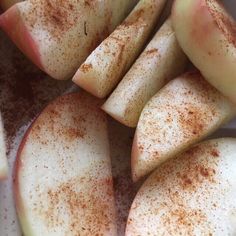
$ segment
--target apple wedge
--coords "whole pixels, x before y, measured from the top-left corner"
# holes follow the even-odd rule
[[[2,15],[0,17],[0,26],[10,37],[15,43],[36,65],[55,79],[68,79],[73,76],[80,65],[97,45],[122,21],[131,8],[138,0],[119,0],[115,1],[111,0],[80,1],[70,0],[65,1],[57,0],[52,0],[48,1],[42,0],[29,0],[16,4]]]
[[[24,0],[0,0],[0,6],[2,10],[6,10],[15,4]]]
[[[156,170],[146,181],[137,194],[130,211],[126,229],[126,236],[140,235],[144,236],[171,235],[175,236],[186,235],[236,235],[236,172],[236,139],[232,138],[225,138],[208,141],[200,144],[174,159],[170,160],[159,167]]]
[[[132,172],[133,180],[136,181],[149,173],[162,163],[180,153],[213,132],[222,125],[231,119],[236,113],[236,106],[233,104],[212,86],[206,82],[198,72],[189,72],[170,82],[148,102],[141,114],[134,139],[132,150]]]
[[[236,58],[236,23],[224,7],[220,0],[176,0],[173,7],[172,14],[173,27],[174,27],[178,41],[179,41],[180,45],[193,63],[201,72],[206,79],[214,86],[226,96],[236,103],[236,68],[235,64]]]
[[[114,118],[123,124],[130,127],[136,127],[142,110],[150,98],[171,79],[174,78],[183,72],[187,63],[187,59],[181,48],[179,46],[172,28],[170,19],[168,19],[160,29],[137,60],[105,103],[102,108],[105,111]]]
[[[25,236],[60,236],[68,235],[75,236],[79,235],[83,236],[106,235],[116,235],[116,218],[112,179],[106,116],[99,108],[100,102],[84,93],[77,93],[61,96],[47,106],[34,122],[28,130],[20,146],[15,166],[14,190],[16,206],[18,214]]]
[[[5,179],[7,176],[8,170],[8,166],[6,154],[5,141],[3,125],[1,114],[0,112],[0,180]]]
[[[166,0],[140,0],[134,9],[123,23],[117,27],[115,31],[98,46],[91,54],[81,66],[73,78],[74,82],[81,87],[92,94],[100,98],[106,97],[114,88],[128,70],[143,48],[156,24],[157,20],[165,6]]]

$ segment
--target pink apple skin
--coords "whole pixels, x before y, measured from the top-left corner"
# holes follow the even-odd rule
[[[34,121],[28,129],[19,148],[15,165],[14,178],[14,194],[17,211],[22,227],[23,231],[26,236],[46,235],[50,236],[61,235],[81,235],[95,235],[94,232],[104,235],[116,235],[115,207],[113,196],[113,186],[109,154],[109,145],[108,141],[106,116],[99,108],[101,102],[82,92],[78,93],[68,94],[58,98],[48,105]],[[57,196],[62,207],[58,209]],[[38,192],[37,186],[45,190]],[[43,177],[41,180],[37,178],[38,174]],[[31,177],[37,182],[31,182]],[[51,208],[50,204],[57,204]],[[37,162],[39,156],[40,163]],[[41,201],[45,207],[41,206]],[[57,223],[63,221],[66,223]],[[28,176],[29,172],[33,173]],[[89,207],[85,206],[90,203]]]
[[[125,236],[160,236],[178,236],[235,235],[236,229],[236,203],[235,199],[236,175],[235,169],[236,165],[236,138],[223,138],[207,141],[197,145],[182,154],[176,156],[157,168],[147,179],[141,187],[136,196],[130,209],[126,227],[126,232]]]
[[[9,36],[21,51],[25,53],[39,68],[43,70],[43,66],[41,60],[38,48],[38,46],[30,34],[23,21],[22,20],[18,7],[16,5],[10,8],[10,9],[0,16],[0,26]]]
[[[227,99],[217,90],[206,81],[199,72],[192,71],[182,75],[171,81],[151,98],[144,108],[142,112],[137,126],[133,143],[131,158],[132,177],[135,182],[141,179],[167,160],[182,152],[203,139],[215,131],[234,117],[236,113],[235,105]]]
[[[14,167],[14,169],[13,174],[14,172],[13,180],[14,184],[13,185],[14,199],[17,210],[18,216],[21,221],[22,225],[21,226],[24,232],[31,232],[30,227],[26,227],[29,225],[26,222],[26,217],[24,214],[25,210],[24,208],[22,199],[20,193],[20,187],[18,179],[18,174],[19,174],[21,170],[22,164],[20,157],[22,151],[29,133],[30,133],[32,127],[34,123],[35,122],[33,122],[28,129],[25,134],[22,140],[18,150]]]
[[[26,142],[27,138],[28,137],[35,122],[40,114],[38,114],[34,119],[31,124],[26,131],[17,151],[17,153],[13,170],[13,188],[15,205],[17,209],[17,212],[18,216],[21,220],[22,226],[21,226],[25,233],[26,232],[31,232],[30,227],[26,227],[28,226],[27,222],[26,217],[24,214],[25,210],[24,206],[20,193],[20,185],[18,179],[19,181],[19,174],[21,171],[22,166],[23,164],[21,159],[20,158],[21,154]],[[42,113],[44,111],[43,109]]]
[[[119,24],[138,0],[118,0],[114,2],[111,0],[80,1],[70,0],[65,1],[53,0],[48,1],[42,0],[33,0],[31,1],[24,1],[16,4],[2,15],[0,17],[0,26],[10,37],[23,52],[39,67],[49,75],[54,78],[60,80],[70,79],[74,74],[78,68],[96,46]]]
[[[236,22],[224,8],[221,1],[213,0],[175,0],[172,11],[172,18],[173,28],[175,29],[176,35],[180,45],[189,58],[193,63],[201,72],[206,79],[221,92],[235,103],[236,103],[236,65],[235,67],[236,59]]]

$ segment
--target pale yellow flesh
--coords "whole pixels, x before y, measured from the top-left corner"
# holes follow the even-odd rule
[[[3,123],[1,115],[1,112],[0,114],[0,179],[5,179],[7,177],[8,169],[8,164],[6,154],[5,139],[4,134]]]
[[[94,95],[101,98],[107,96],[115,87],[130,67],[141,51],[145,44],[159,17],[166,2],[166,0],[140,0],[134,9],[123,23],[115,29],[116,30],[96,48],[81,66],[73,78],[73,81],[78,85]]]
[[[136,127],[142,110],[150,98],[170,80],[182,73],[188,60],[179,46],[172,28],[170,19],[168,19],[160,29],[134,64],[102,107],[104,111],[105,111],[114,118],[127,126]]]
[[[208,141],[200,144],[174,159],[170,160],[159,167],[156,170],[146,181],[137,194],[130,211],[127,223],[126,232],[126,236],[142,235],[143,236],[157,236],[161,235],[176,236],[187,235],[185,236],[208,235],[218,236],[223,235],[228,235],[232,236],[236,235],[236,171],[236,139],[229,138]]]
[[[172,20],[176,35],[181,47],[193,63],[202,73],[205,78],[214,86],[226,96],[236,103],[236,68],[235,64],[236,58],[236,22],[223,7],[223,3],[221,1],[213,0],[176,0],[173,7],[172,14]]]
[[[158,165],[180,153],[216,130],[235,115],[235,106],[213,87],[204,80],[198,72],[190,72],[175,79],[170,82],[149,101],[142,112],[136,131],[132,151],[132,174],[135,181],[148,174],[155,169]]]
[[[112,178],[106,116],[99,108],[100,103],[95,99],[84,93],[65,95],[58,98],[46,107],[29,129],[20,147],[15,169],[14,191],[17,211],[25,236],[62,236],[66,235],[75,236],[79,235],[84,236],[93,236],[97,234],[111,236],[117,236],[116,227],[115,206],[114,202]]]

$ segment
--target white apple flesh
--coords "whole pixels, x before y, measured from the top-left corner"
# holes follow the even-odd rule
[[[150,98],[170,80],[174,78],[183,72],[187,63],[187,58],[178,44],[174,32],[172,28],[170,19],[168,19],[160,29],[134,64],[102,107],[104,111],[123,124],[130,127],[136,127],[142,110]]]
[[[28,130],[20,146],[15,166],[14,191],[17,211],[22,227],[25,236],[60,236],[68,235],[72,236],[117,235],[116,230],[116,218],[112,179],[106,116],[99,108],[100,102],[84,93],[76,93],[59,97],[45,108]]]
[[[4,133],[3,123],[1,113],[0,114],[0,180],[5,179],[7,177],[8,169],[8,164],[6,154],[5,140]]]
[[[40,0],[28,0],[14,5],[10,9],[0,16],[0,26],[9,36],[13,41],[36,65],[55,79],[68,79],[73,76],[80,65],[97,45],[121,22],[137,0],[120,0],[114,1],[110,0],[94,1],[85,1],[69,0],[65,1],[59,0],[52,0],[48,1]]]
[[[225,138],[208,141],[200,144],[174,159],[170,160],[159,167],[155,171],[146,181],[137,194],[130,210],[126,230],[126,236],[142,235],[143,236],[173,235],[177,236],[184,235],[236,235],[236,170],[236,139],[232,138]]]
[[[236,103],[236,68],[235,64],[236,60],[236,22],[225,9],[221,1],[213,0],[176,0],[174,3],[172,13],[172,19],[173,25],[176,35],[181,47],[193,63],[201,72],[206,79],[214,86],[226,96]]]
[[[91,54],[81,66],[73,78],[73,81],[78,85],[95,96],[102,98],[106,97],[115,87],[127,71],[138,56],[145,45],[151,32],[154,28],[167,0],[140,0],[134,9],[123,23],[115,29],[115,31],[98,46]]]
[[[189,72],[171,81],[149,101],[142,112],[135,134],[132,151],[132,174],[135,181],[148,174],[156,168],[160,164],[182,152],[207,136],[216,130],[232,118],[236,113],[236,107],[218,91],[204,80],[200,73],[196,72]]]

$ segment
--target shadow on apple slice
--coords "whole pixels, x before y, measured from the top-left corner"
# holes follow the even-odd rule
[[[204,80],[200,73],[196,72],[189,72],[171,81],[149,101],[142,112],[135,134],[132,150],[132,172],[133,180],[135,181],[146,175],[155,169],[159,165],[165,161],[175,156],[212,133],[232,118],[236,113],[236,107],[219,92]]]
[[[111,35],[107,38],[97,47],[80,67],[73,78],[74,82],[95,96],[102,98],[106,97],[115,88],[117,84],[128,70],[140,53],[145,45],[151,33],[154,28],[167,0],[140,0],[134,9],[122,24],[117,27]]]
[[[58,98],[48,105],[36,119],[28,130],[20,146],[15,166],[14,192],[17,211],[25,236],[58,235],[116,235],[115,203],[113,193],[113,188],[107,129],[107,123],[105,115],[99,108],[100,102],[84,93],[75,93],[62,96]]]
[[[8,173],[8,164],[6,154],[5,140],[4,133],[3,123],[1,113],[0,114],[0,180],[6,178]]]
[[[126,223],[130,207],[138,190],[141,185],[140,183],[134,184],[131,177],[131,162],[130,160],[131,156],[131,152],[132,142],[134,134],[134,129],[130,129],[124,126],[112,119],[109,119],[108,125],[109,129],[109,136],[110,146],[112,165],[112,171],[113,175],[115,196],[117,212],[117,221],[118,235],[123,236],[125,232]]]
[[[137,194],[130,211],[126,229],[126,236],[140,235],[144,236],[153,235],[173,235],[177,236],[184,235],[236,235],[236,180],[236,138],[225,138],[223,139],[216,139],[202,143],[192,148],[176,158],[170,160],[157,168],[153,174],[146,181]]]

